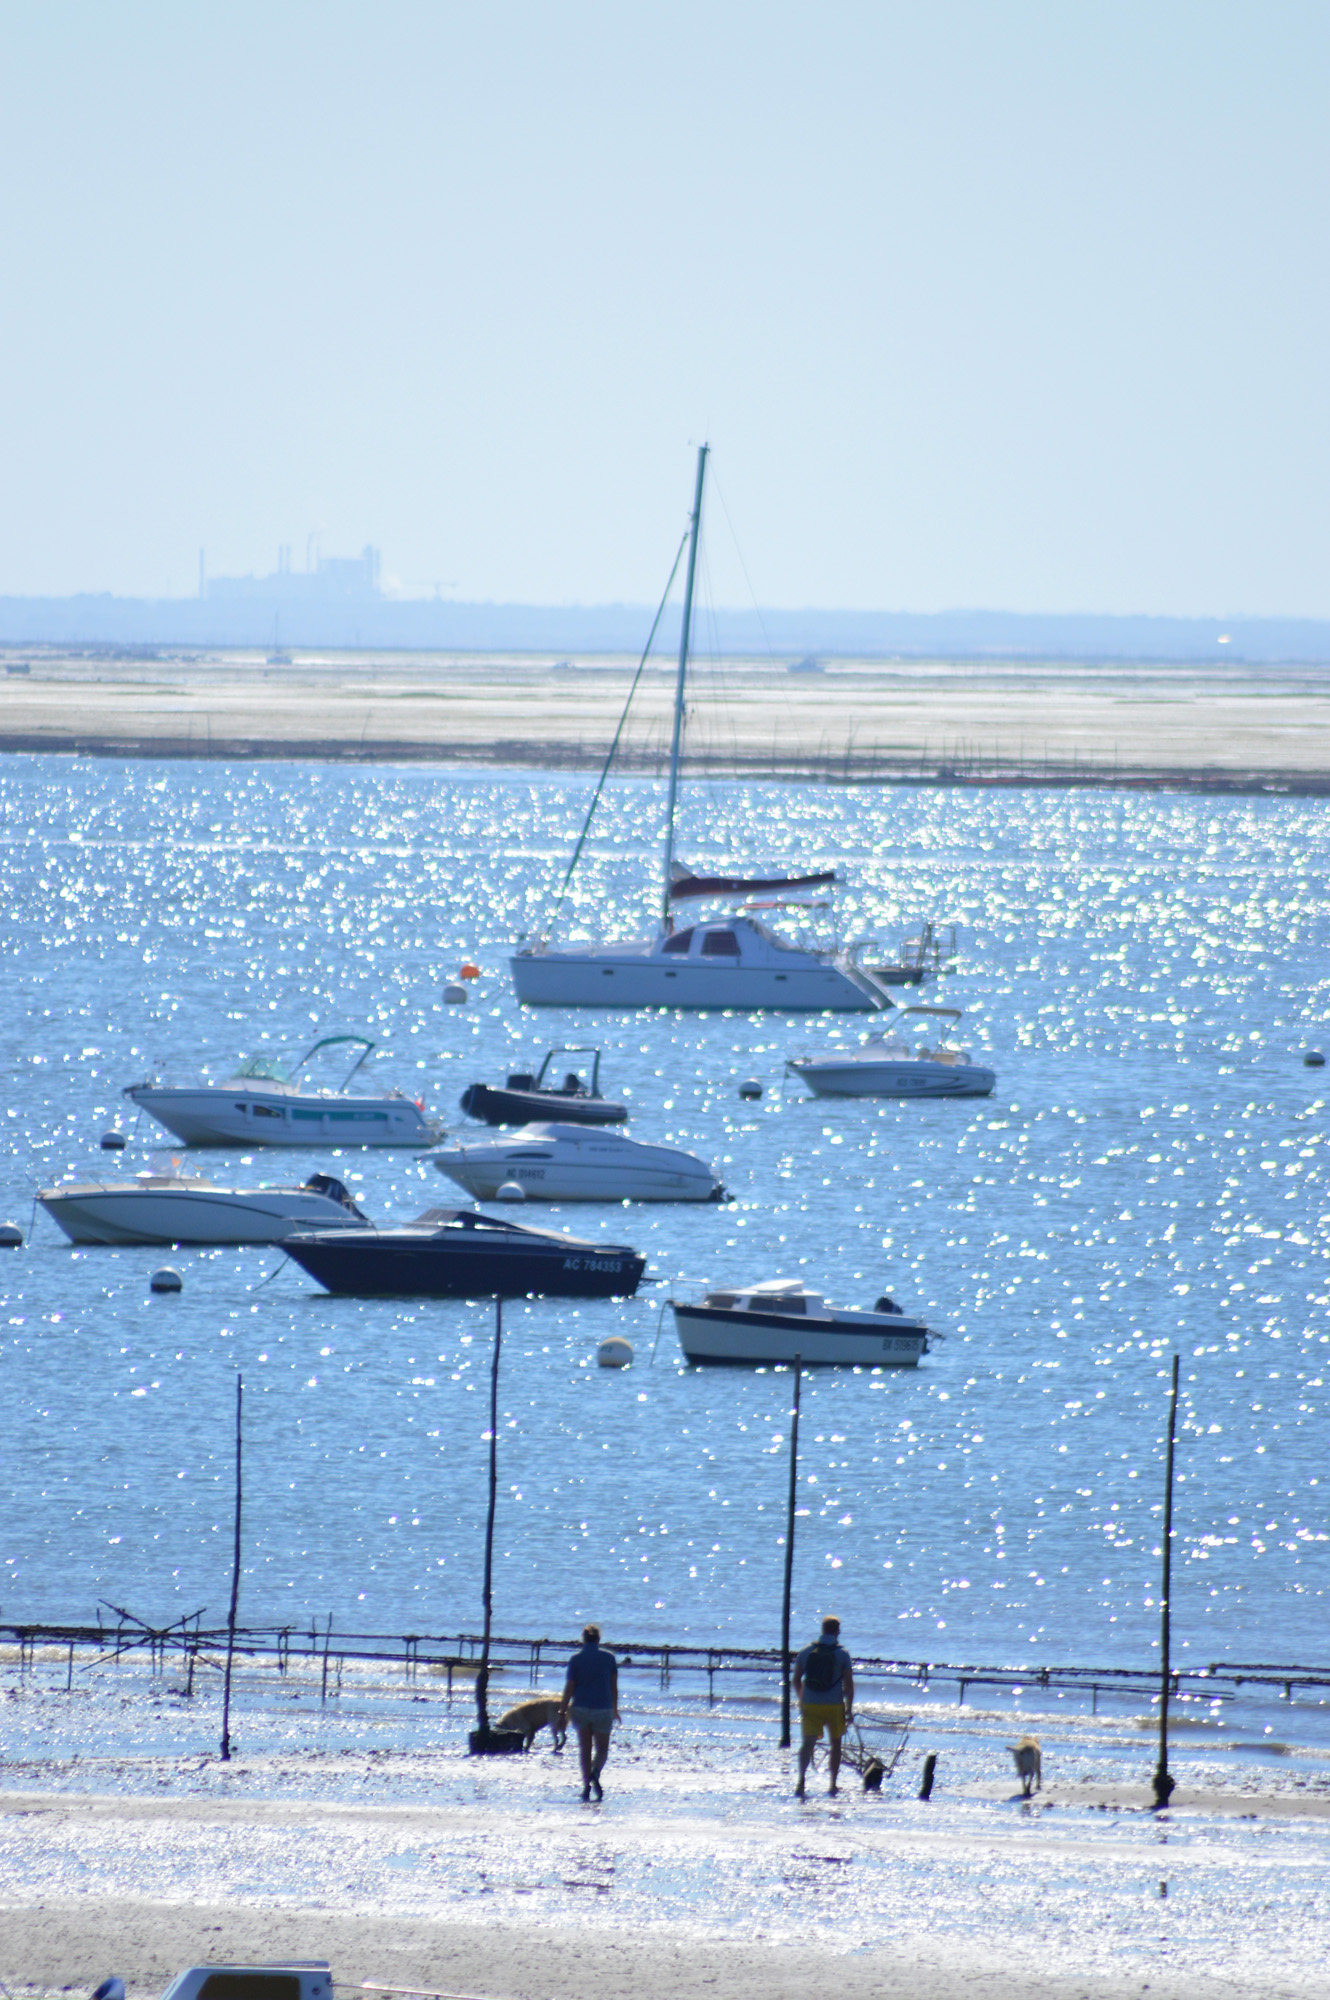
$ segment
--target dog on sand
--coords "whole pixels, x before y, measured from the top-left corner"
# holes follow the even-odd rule
[[[501,1730],[521,1731],[525,1738],[523,1749],[528,1752],[532,1742],[541,1729],[550,1727],[556,1753],[562,1749],[567,1732],[559,1721],[560,1704],[558,1699],[534,1698],[516,1705],[500,1717],[496,1727]]]
[[[1028,1735],[1023,1737],[1014,1745],[1009,1747],[1015,1763],[1017,1775],[1021,1783],[1023,1796],[1029,1798],[1034,1790],[1042,1789],[1041,1747],[1038,1739]]]

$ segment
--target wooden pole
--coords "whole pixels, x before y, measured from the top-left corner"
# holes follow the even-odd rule
[[[788,1500],[782,1612],[782,1682],[780,1747],[789,1747],[791,1743],[791,1659],[790,1634],[792,1579],[797,1489],[798,1436],[801,1378],[801,1357],[797,1354],[794,1361],[794,1381],[791,1423]]]
[[[488,1502],[483,1577],[483,1634],[481,1662],[476,1683],[477,1725],[482,1735],[489,1731],[487,1696],[492,1615],[492,1560],[497,1491],[497,1437],[498,1385],[502,1332],[502,1299],[496,1295],[496,1323],[491,1375]]]
[[[231,1745],[229,1727],[233,1664],[241,1570],[242,1499],[242,1439],[243,1377],[238,1373],[236,1395],[234,1534],[233,1576],[228,1615],[228,1636],[223,1688],[222,1730],[220,1751],[221,1761],[230,1761]]]
[[[1170,1642],[1171,1550],[1175,1445],[1179,1379],[1179,1356],[1173,1356],[1168,1439],[1167,1444],[1161,1599],[1161,1671],[1158,1760],[1153,1781],[1153,1789],[1156,1809],[1166,1807],[1176,1784],[1168,1769],[1168,1719],[1171,1673]]]

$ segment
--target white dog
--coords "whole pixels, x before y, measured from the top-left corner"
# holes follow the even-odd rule
[[[1015,1745],[1009,1746],[1015,1762],[1017,1774],[1022,1786],[1023,1796],[1029,1799],[1033,1790],[1042,1789],[1041,1747],[1038,1739],[1028,1735],[1022,1737]]]

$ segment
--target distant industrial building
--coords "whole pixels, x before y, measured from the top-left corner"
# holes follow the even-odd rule
[[[367,544],[358,557],[325,557],[316,554],[312,566],[297,571],[290,568],[289,546],[280,550],[278,570],[265,576],[207,577],[202,559],[200,563],[200,596],[210,600],[252,603],[258,601],[269,605],[323,603],[331,599],[373,601],[380,599],[380,550]]]

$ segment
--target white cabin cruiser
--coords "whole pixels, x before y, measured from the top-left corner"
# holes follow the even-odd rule
[[[676,1149],[638,1142],[620,1133],[578,1125],[541,1122],[502,1137],[461,1139],[429,1157],[438,1170],[480,1200],[494,1200],[505,1183],[517,1183],[529,1199],[556,1201],[719,1201],[726,1197],[711,1168],[698,1157]]]
[[[234,1245],[279,1243],[292,1232],[365,1226],[367,1220],[340,1180],[317,1172],[301,1186],[224,1189],[201,1177],[146,1173],[130,1181],[73,1182],[40,1191],[36,1199],[73,1243],[83,1245],[178,1244]]]
[[[802,1365],[914,1366],[929,1349],[930,1328],[906,1315],[888,1298],[880,1298],[872,1311],[834,1308],[798,1280],[768,1280],[746,1289],[727,1288],[708,1291],[700,1305],[671,1299],[679,1342],[688,1361],[697,1363],[788,1364],[798,1359]]]
[[[216,1085],[168,1086],[152,1079],[127,1088],[124,1094],[189,1146],[236,1146],[279,1145],[312,1148],[339,1144],[424,1149],[442,1137],[442,1126],[426,1117],[423,1104],[395,1090],[382,1094],[350,1094],[348,1087],[376,1044],[358,1034],[322,1038],[292,1064],[264,1056],[250,1058],[229,1078]],[[319,1050],[348,1043],[360,1046],[363,1051],[337,1089],[320,1088],[299,1079],[299,1073]]]
[[[516,998],[528,1005],[871,1012],[892,1004],[884,984],[843,950],[813,949],[780,939],[749,917],[674,929],[674,905],[689,898],[730,898],[774,890],[811,888],[834,882],[836,873],[701,876],[675,861],[674,848],[694,586],[708,446],[699,448],[693,509],[687,535],[688,563],[675,691],[665,834],[661,928],[652,939],[591,945],[553,945],[547,932],[525,943],[510,961]],[[626,706],[569,865],[554,913],[557,917],[588,835],[628,712]],[[684,549],[682,543],[628,698],[630,705],[649,654]]]
[[[805,1081],[817,1096],[896,1098],[984,1097],[993,1093],[997,1077],[993,1070],[973,1062],[968,1052],[948,1046],[943,1029],[934,1048],[919,1047],[889,1031],[871,1035],[857,1048],[789,1059],[785,1069]],[[962,1009],[918,1005],[899,1010],[897,1024],[912,1016],[940,1017],[953,1022],[962,1019]]]

